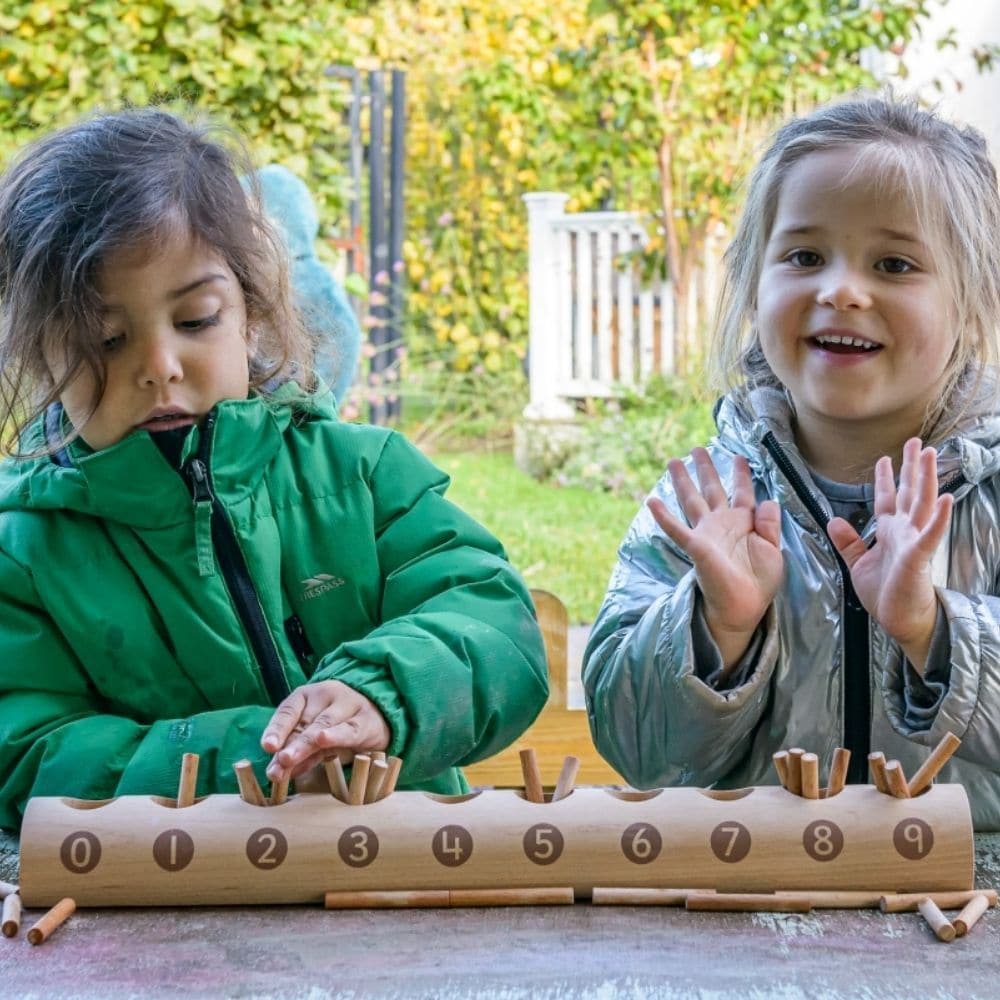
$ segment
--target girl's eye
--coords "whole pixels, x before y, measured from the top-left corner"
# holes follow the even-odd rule
[[[822,263],[822,259],[819,254],[809,250],[795,250],[785,256],[785,260],[796,267],[805,268],[812,268],[818,266]]]
[[[106,353],[112,353],[122,346],[124,342],[124,335],[119,334],[104,339],[101,343],[102,350]]]
[[[876,263],[876,269],[891,274],[904,274],[909,273],[915,269],[913,264],[903,258],[897,257],[884,257]]]
[[[183,330],[192,331],[201,330],[210,327],[216,326],[219,322],[221,314],[221,309],[215,313],[209,316],[191,320],[179,321],[177,325]]]

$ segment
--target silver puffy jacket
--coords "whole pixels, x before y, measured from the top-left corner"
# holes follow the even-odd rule
[[[868,748],[898,759],[910,775],[948,730],[963,741],[938,780],[962,782],[968,791],[977,830],[1000,830],[1000,527],[1000,415],[991,413],[971,419],[939,448],[939,483],[956,497],[950,529],[933,562],[933,578],[947,623],[951,660],[950,679],[935,712],[915,727],[912,700],[923,686],[895,643],[860,607],[824,527],[831,511],[794,446],[787,403],[778,391],[756,389],[745,407],[734,396],[723,399],[717,414],[718,435],[708,447],[725,485],[730,486],[734,454],[748,458],[758,500],[773,498],[781,504],[784,583],[763,623],[763,640],[752,671],[732,690],[714,690],[695,666],[691,627],[697,589],[690,561],[664,534],[644,507],[635,518],[619,550],[619,558],[587,646],[583,676],[591,727],[597,748],[633,785],[644,788],[673,785],[735,787],[776,782],[770,756],[778,749],[798,746],[819,754],[824,773],[836,745],[853,749],[852,780],[864,780]],[[668,476],[653,491],[682,519]],[[862,536],[875,534],[870,522]]]

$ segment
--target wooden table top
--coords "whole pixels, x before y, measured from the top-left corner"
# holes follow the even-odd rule
[[[994,998],[1000,996],[1000,909],[989,911],[966,937],[946,945],[936,940],[917,913],[884,915],[876,911],[817,911],[806,915],[693,913],[667,908],[607,907],[579,904],[565,907],[396,911],[328,911],[307,907],[260,907],[79,910],[41,947],[28,946],[23,929],[37,913],[27,914],[18,938],[0,940],[0,996],[115,1000],[176,997],[309,998],[484,998],[538,1000],[726,997],[781,998]],[[1000,887],[1000,833],[976,836],[977,887]],[[16,841],[0,839],[0,879],[17,881]]]

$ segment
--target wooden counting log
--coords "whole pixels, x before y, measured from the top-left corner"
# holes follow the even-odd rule
[[[885,797],[868,785],[849,785],[836,797],[808,802],[775,786],[730,790],[676,788],[645,791],[583,787],[541,809],[517,791],[489,790],[451,797],[404,790],[361,810],[323,794],[298,794],[274,811],[252,809],[236,795],[208,795],[195,809],[175,810],[172,801],[130,795],[96,804],[61,798],[35,798],[29,802],[22,827],[21,892],[26,906],[49,906],[70,892],[80,906],[322,903],[325,891],[401,891],[571,888],[585,898],[597,883],[627,889],[667,889],[678,886],[710,887],[725,893],[809,893],[812,906],[825,893],[899,891],[928,895],[972,889],[973,851],[971,815],[964,787],[941,783],[914,799]]]

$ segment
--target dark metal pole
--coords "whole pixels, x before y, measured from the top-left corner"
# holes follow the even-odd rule
[[[405,72],[395,68],[392,72],[392,96],[390,163],[389,295],[390,323],[387,332],[392,348],[393,371],[398,375],[398,364],[402,343],[403,280],[402,251],[404,225],[404,182],[406,117],[405,94]],[[395,419],[400,416],[401,402],[398,392],[394,392],[392,400],[387,402],[388,417]]]
[[[384,174],[384,113],[385,99],[383,73],[377,70],[369,73],[370,106],[369,155],[369,284],[372,291],[380,291],[374,280],[375,276],[389,268],[389,250],[386,237]],[[370,366],[370,390],[376,398],[385,394],[381,375],[390,362],[385,349],[389,334],[387,327],[388,309],[386,305],[370,305],[370,313],[379,323],[371,329],[371,342],[375,350]],[[384,399],[369,403],[370,422],[377,424],[384,423],[387,415]]]

